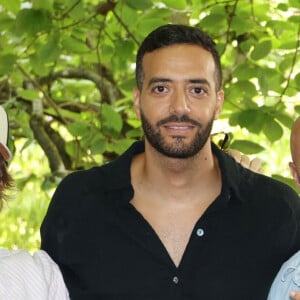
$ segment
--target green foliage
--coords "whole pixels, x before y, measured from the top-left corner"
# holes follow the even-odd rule
[[[207,30],[216,41],[223,65],[225,100],[219,131],[230,131],[232,137],[229,145],[249,154],[259,155],[265,162],[265,168],[271,173],[279,174],[287,169],[287,163],[281,160],[289,154],[288,141],[289,129],[293,121],[300,113],[299,97],[300,85],[299,57],[300,41],[300,5],[298,0],[253,0],[220,1],[208,0],[145,0],[141,1],[127,0],[112,1],[80,0],[0,0],[0,102],[8,111],[11,122],[11,149],[23,143],[21,151],[15,151],[16,163],[12,163],[12,171],[18,175],[21,156],[29,150],[35,153],[44,149],[43,157],[38,160],[44,167],[38,175],[24,163],[24,170],[30,170],[34,176],[22,176],[22,196],[27,199],[29,194],[37,196],[31,208],[36,213],[26,220],[31,235],[37,236],[38,225],[47,206],[48,196],[57,183],[56,174],[63,176],[69,172],[101,164],[116,157],[135,140],[141,137],[140,123],[132,109],[132,90],[135,85],[134,72],[135,54],[142,39],[153,29],[165,23],[175,23],[190,24]],[[37,247],[26,237],[29,243],[11,241],[11,245]],[[64,170],[50,170],[49,166],[58,161]],[[22,217],[22,211],[12,212],[15,218]],[[8,236],[12,234],[6,226],[3,235]],[[11,224],[12,220],[5,211],[6,221]],[[38,200],[42,208],[38,213],[36,208]],[[34,191],[27,190],[30,185],[35,187]],[[32,160],[26,160],[29,165]],[[32,123],[37,120],[39,124]]]

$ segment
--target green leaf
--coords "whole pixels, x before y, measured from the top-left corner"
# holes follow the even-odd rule
[[[279,97],[269,96],[265,96],[264,99],[264,105],[267,107],[271,107],[277,105],[280,100],[280,98]]]
[[[272,141],[272,143],[278,140],[282,137],[283,133],[283,129],[282,128],[278,122],[271,118],[269,118],[265,123],[263,127],[263,131],[266,136],[271,143]]]
[[[265,98],[268,94],[269,88],[269,83],[268,79],[263,72],[259,72],[258,76],[258,80],[260,88],[260,89],[264,97],[265,95]]]
[[[76,121],[76,122],[71,123],[67,125],[67,128],[70,133],[74,136],[78,137],[86,135],[89,131],[90,133],[90,124],[89,126],[87,122],[80,121]]]
[[[13,70],[15,62],[17,61],[17,56],[13,54],[2,54],[4,55],[0,55],[0,75],[8,74],[9,73]]]
[[[299,114],[300,114],[300,105],[295,105],[295,107],[294,107],[296,112]]]
[[[30,56],[30,62],[32,70],[38,75],[40,76],[44,76],[48,75],[49,71],[49,69],[47,65],[45,65],[45,63],[41,61],[39,56],[35,53],[34,55]]]
[[[232,114],[230,117],[229,121],[230,125],[235,125],[239,124],[242,127],[246,128],[251,132],[258,134],[262,129],[263,125],[265,121],[265,114],[259,109],[248,109],[250,110],[246,110]]]
[[[115,55],[119,56],[120,57],[124,57],[124,56],[128,57],[132,56],[135,48],[134,45],[133,41],[127,40],[121,40],[117,42],[116,43]]]
[[[5,13],[0,13],[0,30],[4,32],[5,32],[14,28],[15,24],[15,20],[7,14]]]
[[[129,148],[135,140],[131,139],[120,139],[122,140],[118,140],[108,145],[108,151],[117,153],[119,155],[121,154]]]
[[[253,51],[251,53],[251,58],[254,60],[259,60],[267,56],[270,52],[272,48],[272,43],[270,40],[266,40],[259,43],[255,46]]]
[[[300,72],[295,76],[294,80],[295,82],[295,86],[299,88],[297,89],[300,90]]]
[[[60,37],[58,32],[56,32],[54,33],[49,35],[47,41],[46,39],[46,43],[41,46],[41,47],[37,49],[37,54],[42,63],[47,63],[56,61],[60,54],[59,41]]]
[[[45,10],[27,9],[22,9],[18,14],[16,20],[16,26],[18,31],[22,33],[27,33],[28,35],[32,35],[32,36],[40,32],[49,32],[52,27],[52,20],[51,16],[49,12]]]
[[[260,144],[246,140],[234,140],[231,145],[230,147],[233,149],[239,150],[241,152],[247,155],[256,154],[266,149],[260,145]]]
[[[213,26],[225,26],[226,24],[226,20],[222,14],[211,14],[203,18],[200,22],[200,26],[202,27],[209,28]]]
[[[234,98],[238,97],[244,99],[251,99],[255,96],[257,95],[257,91],[255,85],[251,82],[247,80],[242,80],[237,82],[230,87],[230,93]]]
[[[286,56],[281,62],[279,65],[279,68],[280,72],[284,73],[287,70],[291,69],[293,64],[293,55],[289,55],[291,56]]]
[[[16,13],[19,11],[20,7],[20,0],[0,0],[0,5],[6,9],[7,10],[11,12]]]
[[[18,96],[25,99],[30,100],[36,100],[40,98],[39,93],[40,92],[36,90],[26,89],[24,90],[22,90],[18,91]]]
[[[298,24],[300,23],[300,16],[295,15],[290,17],[289,16],[288,21],[293,23]]]
[[[105,152],[107,144],[107,141],[99,135],[97,135],[92,141],[90,146],[91,154],[94,155],[101,154]]]
[[[152,7],[153,4],[151,0],[138,0],[140,1],[132,0],[125,0],[125,3],[130,7],[134,9],[141,10],[143,11],[148,9]]]
[[[109,105],[105,103],[102,106],[102,129],[104,134],[116,138],[118,138],[121,131],[123,125],[123,121],[120,115]]]
[[[183,10],[187,8],[187,5],[186,0],[163,0],[162,2],[168,7],[175,8],[173,9]]]
[[[284,12],[288,11],[288,4],[284,3],[279,3],[279,5],[277,7],[278,9],[284,11]]]
[[[32,0],[33,6],[31,6],[35,9],[42,9],[47,10],[51,12],[53,11],[53,0]]]
[[[277,111],[275,116],[275,120],[276,119],[287,128],[288,128],[289,131],[292,126],[294,122],[293,118],[288,114],[284,112],[278,111]]]
[[[81,54],[89,52],[90,50],[87,46],[85,42],[74,38],[72,37],[64,36],[61,43],[63,48],[68,52],[73,53]]]
[[[289,3],[290,8],[291,7],[300,8],[300,4],[299,0],[290,0],[288,1]]]
[[[233,19],[232,20],[232,28],[236,33],[238,35],[243,34],[246,32],[248,32],[249,28],[252,28],[253,26],[253,22],[245,17],[246,16],[241,16],[235,15]]]
[[[240,82],[241,81],[248,80],[256,77],[258,72],[257,68],[251,65],[247,62],[245,63],[244,63],[237,65],[235,70],[232,73],[233,76],[238,78]]]

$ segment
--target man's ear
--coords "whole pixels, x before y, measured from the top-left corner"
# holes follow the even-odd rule
[[[221,113],[224,101],[224,92],[225,91],[221,90],[217,92],[217,98],[215,111],[215,115],[214,119],[218,119],[220,114]]]
[[[133,91],[134,103],[134,109],[136,114],[139,120],[141,118],[140,105],[140,90],[137,88],[136,87]]]
[[[296,168],[295,164],[292,162],[290,162],[289,165],[291,173],[295,183],[300,190],[300,182],[298,174]]]

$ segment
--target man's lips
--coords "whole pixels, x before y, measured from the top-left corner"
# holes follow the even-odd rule
[[[163,126],[167,131],[172,132],[172,134],[178,133],[180,132],[181,134],[190,132],[191,130],[195,128],[195,125],[183,123],[179,123],[175,124],[164,124]]]
[[[172,129],[176,129],[181,130],[194,128],[195,126],[196,125],[184,123],[177,123],[171,124],[173,123],[169,124],[171,123],[167,124],[164,124],[163,127]]]

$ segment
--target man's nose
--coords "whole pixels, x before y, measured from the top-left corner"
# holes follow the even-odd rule
[[[170,106],[170,113],[173,114],[178,115],[182,115],[186,114],[190,112],[189,101],[185,91],[180,89],[176,89],[173,93],[171,97]]]

